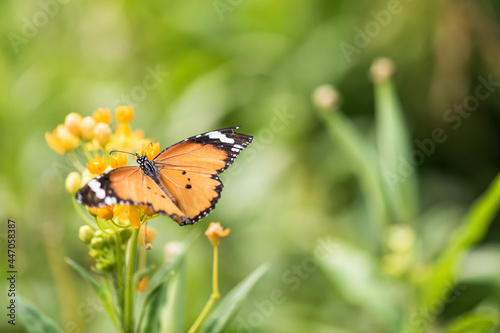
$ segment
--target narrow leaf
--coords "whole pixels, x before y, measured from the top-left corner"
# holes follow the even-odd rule
[[[62,333],[62,330],[57,327],[53,320],[43,313],[35,306],[27,302],[20,296],[17,300],[17,309],[19,316],[20,323],[26,328],[27,332],[32,333]]]
[[[403,116],[403,112],[393,85],[389,77],[387,79],[375,83],[375,101],[377,142],[380,161],[380,167],[382,181],[384,185],[391,209],[397,221],[409,221],[413,219],[417,212],[417,203],[418,199],[417,188],[417,175],[416,168],[407,162],[411,151],[410,137]]]
[[[227,329],[228,325],[229,325],[244,301],[254,286],[268,269],[269,265],[266,263],[259,267],[229,292],[219,305],[206,320],[205,324],[200,331],[204,333],[215,333],[222,332]]]
[[[144,303],[143,303],[137,327],[142,330],[143,323],[145,320],[149,330],[152,329],[149,325],[152,325],[153,318],[160,318],[167,299],[166,295],[168,290],[167,286],[172,276],[176,274],[183,261],[188,249],[191,245],[199,236],[200,232],[198,230],[193,232],[185,239],[177,256],[171,261],[163,263],[152,277],[150,284],[151,288],[147,294]],[[155,321],[155,325],[158,324],[155,329],[159,329],[159,323]],[[143,330],[146,331],[146,326]]]
[[[451,323],[446,332],[447,333],[467,333],[471,332],[478,333],[490,333],[494,328],[498,328],[499,320],[499,316],[498,312],[492,311],[488,313],[484,312],[480,313],[469,313],[461,316],[455,319],[452,324]]]
[[[96,294],[101,303],[108,314],[118,332],[122,332],[122,329],[116,314],[111,294],[96,281],[91,275],[86,272],[86,270],[77,263],[70,258],[66,258],[65,261],[81,275],[90,285]]]
[[[355,172],[357,175],[366,200],[371,219],[369,227],[372,234],[376,234],[380,233],[380,229],[388,219],[383,186],[378,168],[379,162],[375,149],[368,144],[361,134],[341,112],[340,110],[334,110],[330,112],[319,112],[328,127],[329,134],[351,161]]]
[[[471,247],[482,239],[486,233],[490,224],[495,216],[500,206],[500,173],[484,194],[475,201],[464,218],[464,222],[461,226],[437,261],[431,272],[429,279],[425,281],[422,285],[425,297],[423,301],[426,308],[430,307],[446,293],[450,283],[454,283],[465,254]]]

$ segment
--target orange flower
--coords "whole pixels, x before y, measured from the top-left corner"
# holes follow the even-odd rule
[[[115,109],[115,116],[116,120],[120,123],[128,123],[132,121],[134,117],[134,111],[133,107],[129,106],[120,106]]]
[[[145,215],[150,216],[156,215],[158,213],[156,212],[152,209],[152,208],[147,205],[142,205],[144,206],[140,206],[140,207]]]
[[[106,159],[97,155],[94,159],[90,158],[88,163],[86,163],[87,168],[91,173],[95,175],[102,174],[106,169],[108,165]]]
[[[149,160],[153,160],[160,152],[160,145],[157,141],[157,143],[150,143],[144,142],[146,143],[143,143],[142,147],[138,153],[141,155],[145,154],[148,158]]]
[[[88,207],[87,205],[87,209],[93,216],[97,216],[105,220],[109,220],[109,219],[113,218],[113,206],[95,207]]]
[[[110,109],[106,108],[99,108],[93,113],[93,117],[97,124],[98,123],[103,123],[110,124],[112,120],[112,115]]]
[[[137,229],[140,227],[140,216],[138,208],[135,206],[129,206],[128,209],[128,218],[131,225],[133,227]]]
[[[220,238],[225,237],[230,234],[230,229],[223,229],[219,222],[211,222],[205,234],[214,246],[218,246],[219,242],[220,242]]]
[[[71,133],[69,129],[64,125],[58,125],[56,129],[52,133],[46,132],[45,137],[48,144],[52,149],[61,154],[65,153],[76,148],[79,143],[79,139]]]
[[[127,205],[122,205],[118,204],[114,206],[114,208],[113,217],[116,218],[124,214],[128,207]]]
[[[68,114],[65,119],[65,125],[73,135],[78,136],[80,135],[81,131],[80,125],[81,125],[82,120],[82,116],[76,113],[72,112],[73,113]]]
[[[147,276],[143,276],[139,281],[136,287],[136,289],[138,292],[142,292],[146,291],[148,286],[149,280]]]
[[[110,166],[114,169],[119,167],[123,167],[127,165],[127,158],[125,154],[121,153],[118,152],[118,153],[111,154],[109,158],[110,160]]]

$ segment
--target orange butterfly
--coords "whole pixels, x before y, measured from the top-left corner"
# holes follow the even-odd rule
[[[180,225],[193,224],[208,214],[215,206],[219,198],[223,186],[217,174],[222,172],[233,163],[238,154],[252,142],[253,136],[233,132],[236,127],[222,129],[205,133],[188,138],[165,149],[150,161],[146,155],[135,154],[139,166],[128,166],[114,169],[91,180],[76,193],[76,202],[92,207],[100,207],[118,204],[127,205],[147,205],[156,212],[168,215]]]

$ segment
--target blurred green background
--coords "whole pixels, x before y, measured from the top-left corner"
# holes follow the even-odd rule
[[[206,230],[209,221],[220,221],[233,232],[220,246],[220,287],[222,295],[263,262],[270,262],[270,269],[254,290],[231,327],[232,332],[401,332],[405,327],[426,332],[463,332],[455,327],[478,321],[472,332],[492,332],[498,323],[500,304],[500,224],[497,217],[472,249],[467,249],[464,260],[450,280],[427,279],[428,265],[442,254],[463,222],[469,206],[486,190],[499,171],[500,159],[500,55],[500,2],[491,0],[389,1],[267,1],[223,0],[196,2],[174,1],[95,1],[69,0],[13,1],[0,1],[0,74],[0,137],[3,157],[0,161],[1,268],[6,273],[5,237],[7,217],[17,221],[17,291],[62,326],[75,322],[79,332],[105,332],[112,326],[87,284],[63,261],[68,256],[87,267],[92,264],[85,245],[76,238],[80,221],[64,188],[64,179],[72,169],[69,160],[49,149],[43,135],[57,126],[70,111],[90,116],[97,107],[135,106],[134,126],[165,147],[184,138],[214,129],[239,125],[242,133],[255,135],[254,142],[221,178],[226,186],[216,210],[194,226],[181,228],[167,217],[157,218],[149,225],[159,233],[147,258],[152,264],[162,262],[165,243],[184,239],[192,229]],[[325,112],[341,113],[372,151],[378,150],[375,113],[378,103],[368,69],[378,56],[391,57],[395,66],[392,97],[398,99],[412,152],[439,127],[448,137],[427,155],[412,177],[419,191],[412,203],[416,210],[404,221],[393,217],[374,225],[356,165],[325,121]],[[187,323],[193,322],[210,294],[211,245],[201,237],[188,252]],[[317,112],[311,97],[316,87],[326,84],[334,85],[342,98],[341,110]],[[492,81],[490,94],[462,116],[453,106],[471,102],[483,80]],[[418,299],[420,291],[439,281],[444,292],[428,304]],[[23,332],[21,325],[7,325],[5,317],[6,289],[3,277],[0,331]],[[393,261],[391,239],[402,242],[409,252]],[[325,257],[320,244],[333,244]]]

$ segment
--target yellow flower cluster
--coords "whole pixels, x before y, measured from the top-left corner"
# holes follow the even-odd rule
[[[73,158],[75,166],[80,172],[72,172],[66,177],[65,187],[69,193],[74,194],[91,179],[112,169],[127,166],[127,155],[119,152],[108,154],[113,150],[120,150],[130,152],[136,152],[140,155],[146,154],[151,160],[160,152],[160,145],[144,138],[143,132],[139,130],[133,131],[128,124],[134,119],[134,109],[129,106],[120,106],[115,109],[114,116],[117,123],[112,131],[112,112],[106,108],[100,108],[95,111],[92,116],[84,117],[74,112],[67,115],[64,124],[60,125],[51,133],[47,132],[45,135],[48,145],[57,152],[63,154],[69,153]],[[102,207],[87,207],[90,214],[103,220],[113,220],[122,225],[130,225],[135,228],[139,228],[142,220],[146,217],[157,215],[149,206],[140,207],[132,206],[115,205]],[[85,170],[73,155],[79,148],[85,155],[87,159]]]
[[[118,123],[115,128],[115,133],[111,130],[112,116],[110,109],[104,108],[100,108],[95,111],[92,116],[83,117],[76,113],[72,112],[66,116],[64,124],[60,125],[51,133],[47,132],[45,136],[49,146],[57,152],[63,154],[74,150],[81,146],[84,150],[91,151],[102,149],[109,151],[115,149],[130,151],[135,151],[146,142],[143,132],[139,130],[133,132],[128,124],[134,119],[134,109],[129,106],[120,106],[115,109],[115,118]]]

